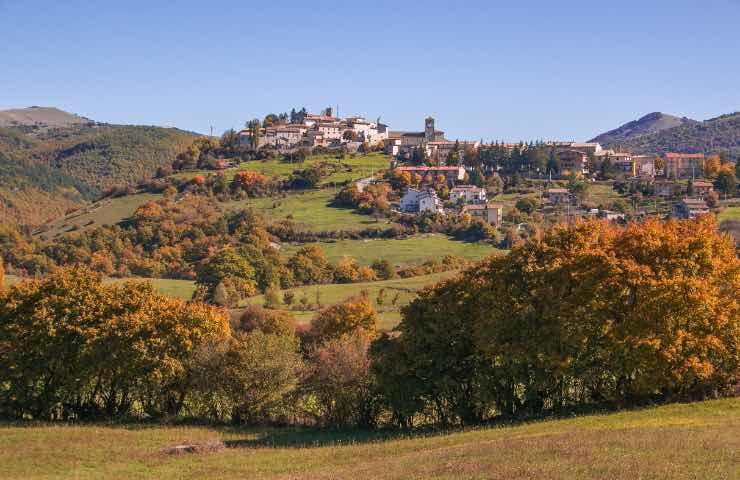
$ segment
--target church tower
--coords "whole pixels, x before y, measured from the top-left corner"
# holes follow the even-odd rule
[[[435,123],[434,118],[428,116],[425,120],[425,142],[431,142],[435,141]]]

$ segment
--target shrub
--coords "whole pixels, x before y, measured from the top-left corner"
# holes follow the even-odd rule
[[[313,413],[319,425],[345,427],[349,426],[370,427],[376,423],[378,401],[376,397],[368,352],[370,340],[364,335],[355,334],[329,340],[312,353],[306,366],[305,379],[302,387],[319,404]]]
[[[194,349],[210,339],[227,337],[229,330],[227,319],[222,310],[195,303],[191,304],[155,294],[150,284],[139,282],[105,286],[99,276],[84,268],[60,269],[44,279],[22,282],[0,293],[0,379],[0,415],[15,418],[53,419],[86,418],[96,416],[123,416],[133,414],[135,404],[150,416],[175,415],[181,410],[190,392],[186,371]]]

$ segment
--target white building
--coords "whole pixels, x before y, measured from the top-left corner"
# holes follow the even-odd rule
[[[485,202],[487,198],[485,189],[472,185],[461,185],[455,187],[450,190],[450,200],[453,202],[457,202],[461,199],[463,199],[465,203],[481,203]]]
[[[438,213],[443,213],[442,204],[435,191],[421,191],[410,187],[400,200],[400,210],[405,213],[419,214],[427,212]]]

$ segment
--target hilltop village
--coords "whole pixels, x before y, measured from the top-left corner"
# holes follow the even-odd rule
[[[238,132],[239,143],[244,146],[289,156],[300,150],[304,155],[333,151],[348,154],[382,152],[391,157],[385,176],[378,174],[356,183],[355,188],[361,192],[370,184],[387,183],[394,187],[397,198],[396,211],[405,214],[433,214],[458,213],[482,220],[499,229],[504,222],[504,204],[493,199],[507,191],[523,193],[524,200],[515,208],[527,214],[536,212],[560,217],[595,216],[621,222],[633,217],[653,215],[692,218],[718,207],[721,199],[735,192],[735,163],[719,152],[634,154],[620,149],[605,148],[597,142],[547,141],[511,143],[445,138],[445,132],[437,129],[434,118],[425,118],[422,131],[396,131],[378,120],[373,122],[359,116],[337,117],[330,106],[318,115],[301,111],[249,123],[247,128]],[[623,196],[607,203],[589,201],[588,189],[601,191],[600,199],[608,199],[607,188]],[[516,220],[516,212],[508,219]]]

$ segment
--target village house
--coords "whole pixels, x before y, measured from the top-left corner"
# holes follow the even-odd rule
[[[547,191],[548,199],[549,203],[554,205],[566,203],[570,203],[570,192],[565,188],[549,188]]]
[[[633,155],[632,160],[634,164],[636,173],[635,172],[634,176],[647,176],[651,177],[656,175],[655,166],[655,155]]]
[[[624,221],[626,217],[624,213],[607,210],[597,210],[597,217],[611,222]]]
[[[602,150],[602,146],[598,143],[594,142],[572,142],[561,145],[569,149],[576,150],[580,151],[588,155],[595,155],[599,154]]]
[[[400,199],[400,210],[404,213],[419,214],[428,212],[435,213],[443,213],[442,204],[436,193],[432,190],[418,190],[410,187]]]
[[[434,118],[429,117],[425,119],[425,129],[421,132],[405,132],[399,131],[389,132],[384,142],[385,153],[395,156],[401,156],[409,159],[413,157],[415,151],[421,149],[429,160],[438,165],[444,165],[456,145],[460,148],[462,154],[466,148],[472,148],[477,150],[480,146],[480,141],[452,141],[445,139],[444,132],[436,129]]]
[[[588,172],[588,155],[580,150],[566,148],[561,149],[557,149],[557,153],[559,160],[561,172],[567,171],[573,173],[583,174]]]
[[[466,149],[470,148],[477,150],[480,146],[480,141],[452,141],[444,140],[442,141],[435,141],[426,143],[427,149],[427,155],[430,160],[437,164],[444,165],[447,161],[450,155],[454,150],[456,146],[460,149],[460,155],[462,156]]]
[[[669,197],[673,196],[677,189],[681,186],[672,181],[662,180],[656,180],[653,185],[654,189],[654,195],[664,197]]]
[[[630,153],[622,152],[611,152],[608,157],[610,161],[616,170],[620,172],[628,175],[632,177],[637,176],[637,170],[636,165]]]
[[[474,185],[461,185],[455,187],[450,190],[450,200],[453,202],[458,202],[461,198],[466,203],[481,203],[486,201],[486,189],[478,187]]]
[[[696,196],[702,197],[706,197],[709,193],[713,191],[713,184],[709,182],[700,180],[696,180],[692,182],[693,184],[693,189]]]
[[[328,106],[320,115],[298,112],[293,123],[285,124],[279,124],[261,128],[259,134],[259,146],[271,146],[281,151],[287,151],[303,146],[311,148],[320,146],[325,147],[337,146],[354,142],[377,144],[388,137],[388,126],[379,123],[366,121],[363,117],[355,116],[342,119],[334,116],[332,108]],[[240,145],[252,145],[253,132],[249,129],[239,131]],[[345,138],[346,131],[350,131],[355,134]]]
[[[688,178],[701,177],[703,170],[702,166],[704,159],[704,155],[699,153],[694,154],[680,153],[675,153],[669,152],[664,155],[665,165],[665,176],[668,178]]]
[[[462,214],[468,214],[472,217],[481,219],[498,228],[502,227],[501,226],[503,214],[503,208],[502,204],[489,203],[485,204],[475,204],[465,205],[462,210]]]
[[[673,206],[672,215],[673,217],[679,219],[693,219],[700,215],[709,213],[709,208],[703,199],[685,198]]]

